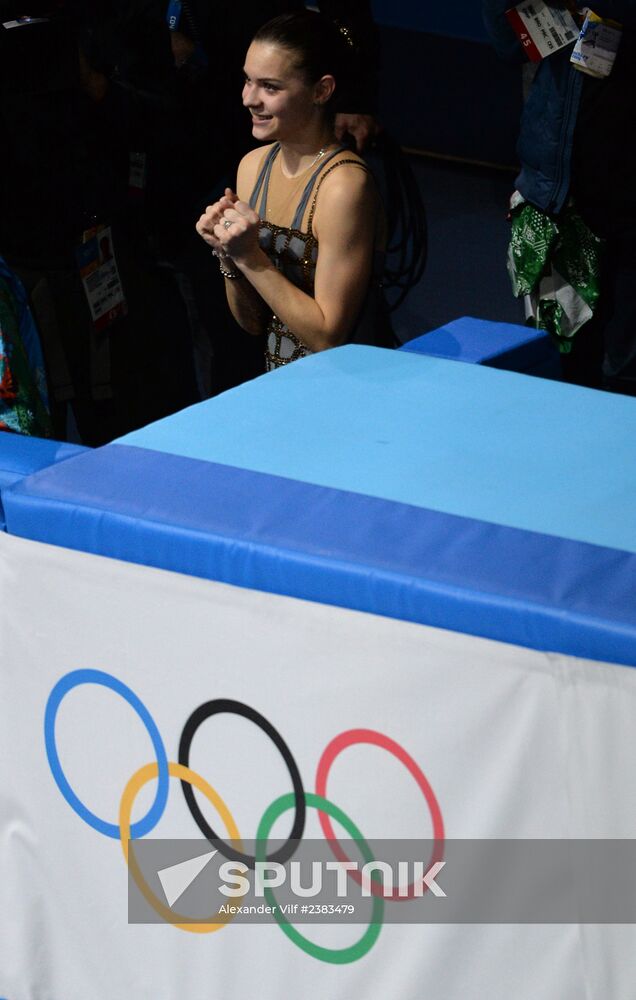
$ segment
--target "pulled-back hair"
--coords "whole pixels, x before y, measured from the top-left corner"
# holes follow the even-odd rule
[[[256,32],[252,41],[280,46],[294,56],[296,69],[303,73],[308,83],[313,84],[326,75],[332,75],[336,81],[337,90],[326,106],[328,112],[334,114],[341,109],[341,98],[347,91],[353,69],[354,56],[347,38],[332,21],[317,12],[306,10],[283,15],[269,21]]]

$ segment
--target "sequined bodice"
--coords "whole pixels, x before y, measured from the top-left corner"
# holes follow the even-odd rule
[[[259,243],[274,265],[294,284],[308,294],[313,296],[318,248],[318,242],[314,235],[312,226],[318,190],[323,179],[331,169],[343,163],[354,163],[364,166],[358,159],[339,160],[328,167],[328,163],[345,150],[339,148],[329,153],[312,173],[303,189],[290,226],[286,228],[268,220],[268,199],[273,166],[280,151],[280,144],[275,144],[266,156],[249,203],[263,221],[259,233]],[[268,371],[313,352],[284,324],[273,314],[267,326],[266,366]],[[308,207],[307,231],[302,231],[301,226]]]

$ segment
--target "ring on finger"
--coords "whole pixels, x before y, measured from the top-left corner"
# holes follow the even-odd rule
[[[227,219],[223,219],[223,225],[225,229],[229,229],[233,224],[233,222]]]

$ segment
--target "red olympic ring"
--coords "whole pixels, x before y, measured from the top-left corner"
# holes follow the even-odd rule
[[[443,859],[444,841],[444,826],[442,814],[435,795],[425,775],[410,755],[397,743],[388,737],[374,730],[362,729],[354,729],[343,732],[332,740],[325,749],[319,762],[316,777],[316,794],[324,798],[328,798],[326,789],[328,774],[335,758],[344,750],[353,745],[364,743],[375,745],[387,751],[403,764],[415,780],[425,798],[432,820],[434,843],[429,866]],[[382,884],[374,881],[365,882],[373,895],[398,902],[414,899],[416,887],[414,883],[408,886],[406,893],[399,887],[391,893],[384,893]],[[319,819],[325,837],[330,844],[335,857],[342,862],[350,861],[337,840],[330,817],[326,813],[318,811]],[[362,873],[358,871],[349,871],[350,878],[362,885]]]

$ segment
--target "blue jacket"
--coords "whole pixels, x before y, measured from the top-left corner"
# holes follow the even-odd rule
[[[521,164],[521,171],[516,180],[516,187],[526,199],[544,211],[555,214],[561,211],[566,201],[570,184],[570,174],[573,139],[584,79],[584,75],[569,63],[572,45],[544,59],[539,66],[523,112],[517,149]],[[514,0],[482,0],[482,11],[485,24],[496,50],[504,58],[521,61],[525,59],[522,47],[505,16],[505,10],[514,5]],[[636,0],[595,0],[592,7],[599,16],[615,19],[628,28],[636,28]]]

